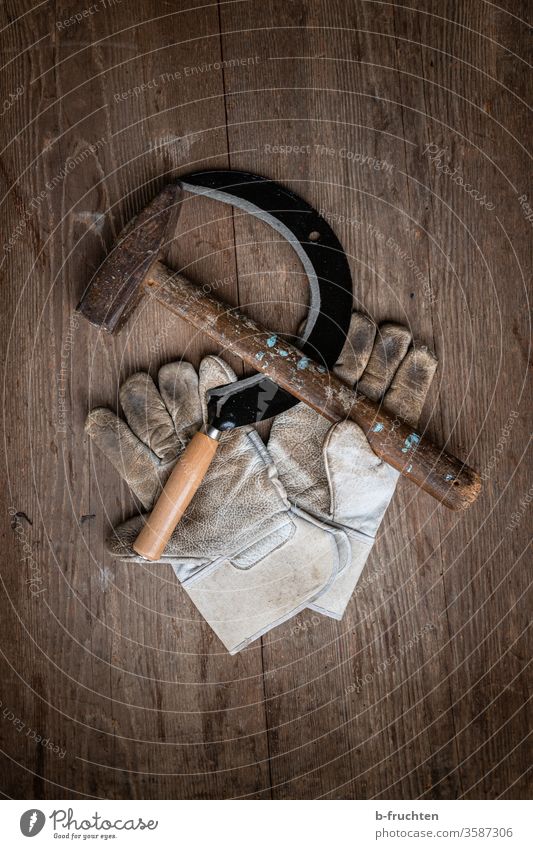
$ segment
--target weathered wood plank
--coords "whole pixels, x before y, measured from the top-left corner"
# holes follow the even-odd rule
[[[61,743],[67,754],[62,758],[9,733],[6,751],[22,765],[8,774],[5,790],[13,795],[60,797],[81,794],[117,797],[233,796],[265,786],[268,773],[260,646],[235,659],[228,657],[179,588],[170,568],[131,569],[113,562],[102,546],[111,525],[134,509],[133,502],[98,452],[92,452],[83,433],[83,420],[90,406],[104,403],[116,408],[119,381],[140,367],[156,372],[160,363],[183,356],[197,363],[208,350],[203,339],[182,325],[172,327],[166,314],[148,303],[119,338],[106,338],[72,315],[77,299],[120,228],[177,169],[228,164],[221,70],[184,78],[185,68],[220,61],[217,8],[192,9],[182,14],[156,16],[150,3],[136,9],[144,25],[133,20],[127,4],[113,6],[84,22],[58,30],[51,14],[24,19],[28,44],[50,31],[47,47],[32,53],[32,75],[36,81],[21,105],[34,122],[11,147],[4,166],[20,192],[19,209],[13,212],[16,191],[7,195],[7,221],[18,218],[31,199],[72,160],[77,166],[49,192],[31,222],[31,240],[21,238],[10,255],[20,286],[6,285],[6,332],[12,331],[6,362],[12,402],[8,475],[13,480],[11,502],[31,518],[32,526],[22,523],[47,591],[33,599],[27,590],[28,564],[20,568],[20,543],[7,526],[10,593],[21,621],[14,668],[28,684],[12,688],[22,699],[15,705],[24,722]],[[179,222],[184,234],[177,244],[179,263],[194,262],[199,279],[224,280],[224,296],[237,301],[231,213],[224,218],[208,204],[191,203]],[[66,389],[65,414],[59,414],[59,387]],[[78,10],[74,3],[61,8],[62,21]],[[13,65],[11,86],[22,71],[19,61]],[[2,633],[6,642],[12,622],[6,617]],[[98,146],[94,154],[83,156],[90,144]],[[136,90],[156,78],[158,86]]]
[[[486,359],[479,343],[486,338],[486,292],[491,278],[479,256],[487,253],[486,215],[459,190],[440,198],[440,184],[423,149],[436,137],[440,145],[464,151],[486,193],[497,184],[494,168],[483,159],[505,149],[506,133],[492,118],[483,97],[495,96],[495,85],[480,72],[497,64],[497,48],[475,35],[483,29],[484,9],[466,16],[457,4],[449,4],[450,23],[440,27],[437,18],[374,4],[335,5],[269,3],[249,10],[244,20],[230,9],[223,12],[223,55],[240,56],[245,48],[263,58],[254,69],[253,92],[243,92],[238,72],[227,71],[228,104],[230,150],[244,148],[243,139],[255,138],[254,151],[231,156],[231,165],[265,172],[265,161],[275,175],[337,218],[340,235],[353,262],[356,300],[378,321],[392,318],[409,324],[415,337],[436,348],[442,362],[438,384],[427,404],[428,430],[438,439],[447,438],[463,457],[479,440],[480,428],[490,441],[497,429],[484,420]],[[456,618],[449,609],[478,555],[501,538],[498,522],[475,542],[475,551],[465,544],[484,523],[486,504],[459,519],[438,510],[402,481],[366,570],[371,586],[364,586],[340,626],[307,614],[264,639],[274,794],[281,796],[382,796],[451,798],[469,792],[470,784],[490,769],[488,762],[463,762],[473,740],[463,718],[466,705],[458,704],[455,694],[470,676],[457,656],[457,631],[469,621],[472,595],[463,593],[465,607]],[[501,766],[500,782],[516,790],[525,766],[523,748]],[[506,697],[489,710],[495,729],[512,715],[517,705]],[[269,244],[262,255],[264,265],[281,264]],[[261,287],[247,283],[247,301],[260,300]],[[281,312],[297,327],[298,314],[284,303]],[[286,300],[282,277],[271,296]],[[474,628],[467,645],[477,652],[479,632]],[[365,157],[383,162],[377,169],[362,166]],[[247,227],[247,243],[255,223],[239,222],[237,229]],[[411,649],[412,639],[430,625],[423,639]],[[510,281],[500,272],[501,287],[506,291]],[[523,715],[508,732],[514,735]],[[507,110],[505,127],[514,113]]]
[[[530,361],[531,228],[523,195],[531,202],[527,101],[528,5],[428,1],[421,5],[272,0],[208,6],[199,1],[164,6],[147,1],[113,5],[80,21],[66,23],[80,8],[71,1],[51,7],[11,1],[3,7],[2,144],[2,221],[4,474],[1,645],[2,656],[1,791],[16,798],[221,798],[455,798],[528,798],[528,610],[530,397],[526,390]],[[85,412],[96,403],[118,407],[118,385],[131,372],[183,357],[197,364],[212,345],[156,304],[146,303],[122,335],[111,341],[75,318],[77,298],[123,224],[173,175],[208,166],[251,169],[285,182],[326,214],[348,252],[354,280],[354,303],[376,319],[408,323],[415,338],[437,350],[441,366],[423,416],[429,435],[485,473],[485,491],[477,506],[458,518],[401,481],[355,597],[340,624],[306,611],[236,658],[228,657],[164,567],[129,568],[108,558],[102,541],[112,525],[136,509],[132,499],[83,435]],[[168,260],[268,326],[294,334],[308,304],[305,277],[292,251],[263,224],[217,204],[194,198],[183,206]]]

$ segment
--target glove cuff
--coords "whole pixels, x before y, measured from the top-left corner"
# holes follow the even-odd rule
[[[374,543],[374,538],[354,531],[348,531],[351,554],[351,561],[349,565],[334,581],[328,589],[307,606],[311,609],[321,614],[340,621],[353,594]]]
[[[347,536],[342,531],[325,527],[299,510],[291,511],[295,532],[288,541],[248,569],[239,568],[228,558],[218,558],[200,572],[183,582],[183,587],[195,605],[230,653],[234,654],[302,610],[314,599],[332,586],[337,576],[344,571],[349,560],[350,548]]]

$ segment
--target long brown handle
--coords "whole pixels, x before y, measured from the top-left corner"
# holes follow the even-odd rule
[[[217,450],[218,441],[201,432],[197,432],[178,461],[166,483],[145,525],[133,545],[133,549],[144,558],[150,560],[159,560],[173,532],[201,483]]]
[[[152,295],[173,312],[205,332],[224,348],[239,356],[257,371],[262,372],[283,388],[333,422],[349,418],[362,427],[375,453],[419,486],[451,509],[465,509],[478,497],[482,481],[476,472],[444,450],[436,447],[407,424],[361,394],[353,391],[322,366],[303,356],[302,352],[284,340],[269,332],[235,309],[212,297],[207,286],[199,288],[157,261],[145,283]]]

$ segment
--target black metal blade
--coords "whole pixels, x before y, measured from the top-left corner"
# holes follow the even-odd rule
[[[349,266],[342,245],[325,219],[303,199],[270,179],[246,172],[222,170],[196,172],[179,179],[184,190],[205,195],[240,208],[268,223],[292,244],[303,264],[310,283],[310,308],[302,337],[298,344],[303,353],[329,369],[334,366],[343,348],[350,321],[352,305],[352,284]],[[268,378],[259,374],[209,392],[209,411],[212,424],[220,430],[257,422],[275,416],[298,403],[296,399]]]

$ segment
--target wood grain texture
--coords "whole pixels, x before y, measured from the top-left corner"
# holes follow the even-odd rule
[[[246,0],[236,3],[116,3],[79,23],[64,24],[80,7],[72,1],[34,6],[26,0],[8,0],[3,7],[2,141],[3,449],[1,672],[2,793],[15,798],[527,798],[529,794],[529,581],[531,508],[530,453],[530,330],[531,228],[525,203],[532,204],[528,117],[528,5],[438,0],[409,4],[330,0]],[[215,345],[150,300],[114,341],[76,318],[74,305],[120,229],[174,175],[209,166],[254,170],[286,183],[325,214],[346,247],[354,279],[354,304],[377,321],[398,320],[438,353],[440,367],[421,422],[428,436],[485,473],[483,495],[467,514],[453,515],[401,481],[354,598],[340,624],[306,611],[236,657],[228,656],[177,585],[169,567],[132,567],[110,560],[102,544],[109,528],[138,508],[82,432],[87,410],[102,403],[118,410],[118,384],[132,372],[183,357],[196,365]],[[185,204],[167,251],[169,263],[198,282],[217,282],[217,294],[269,327],[294,334],[307,304],[306,280],[292,251],[264,224],[213,202],[195,197]],[[32,731],[53,745],[38,744]]]

